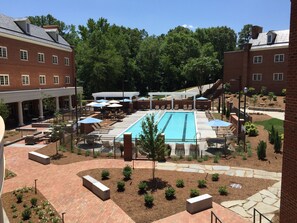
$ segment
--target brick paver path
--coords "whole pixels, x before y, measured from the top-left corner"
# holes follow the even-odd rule
[[[4,181],[4,188],[3,193],[8,192],[20,187],[27,186],[33,186],[34,179],[38,179],[37,183],[37,187],[45,197],[46,197],[59,213],[66,212],[65,217],[65,222],[97,223],[130,222],[134,222],[131,218],[111,200],[104,202],[93,194],[87,189],[83,187],[81,178],[76,175],[80,171],[97,168],[121,168],[128,164],[121,160],[108,159],[104,160],[95,160],[87,161],[65,165],[42,165],[28,159],[28,152],[36,150],[36,147],[26,146],[18,146],[12,145],[5,148],[6,168],[16,173],[17,177]],[[221,206],[214,203],[214,208],[192,215],[185,211],[176,214],[167,218],[160,220],[156,222],[210,222],[210,210],[213,210],[221,219],[225,223],[245,223],[246,221],[242,219],[236,214]],[[135,168],[151,168],[151,163],[137,161]]]

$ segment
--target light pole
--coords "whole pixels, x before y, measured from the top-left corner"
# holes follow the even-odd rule
[[[185,100],[186,98],[186,92],[187,88],[186,90],[187,81],[185,80],[184,84],[185,88]]]
[[[246,95],[248,91],[248,88],[246,87],[245,86],[243,90],[244,92],[244,124],[246,121]]]

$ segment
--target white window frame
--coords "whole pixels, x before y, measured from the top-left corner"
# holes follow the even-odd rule
[[[267,37],[267,44],[271,44],[273,41],[273,35],[272,34],[268,34]]]
[[[8,58],[7,53],[7,47],[3,46],[0,46],[0,58],[5,59],[7,59]]]
[[[254,56],[253,59],[253,64],[261,64],[263,61],[263,56],[261,55],[256,55],[258,56]]]
[[[253,73],[252,76],[252,81],[262,81],[262,73]]]
[[[53,78],[53,83],[55,84],[59,84],[59,76],[58,75],[54,75]]]
[[[38,52],[38,58],[37,59],[39,63],[45,63],[45,54],[43,53]]]
[[[274,57],[274,61],[275,63],[279,63],[284,62],[285,58],[285,55],[283,54],[275,54]]]
[[[21,48],[20,53],[20,59],[24,61],[28,61],[28,56],[29,58],[28,54],[28,51],[26,50],[22,50]]]
[[[70,84],[71,83],[70,80],[70,76],[65,76],[65,84]]]
[[[42,85],[46,85],[46,75],[39,75],[39,84]],[[43,81],[42,82],[42,80],[43,80]]]
[[[281,73],[273,73],[273,81],[283,81],[284,74],[280,72]]]
[[[9,75],[10,74],[0,74],[0,86],[10,86]]]
[[[25,74],[21,76],[21,81],[23,86],[24,85],[25,86],[26,85],[30,85],[30,76],[29,75],[25,75]]]
[[[52,55],[52,63],[54,64],[58,64],[58,56],[56,55]]]
[[[70,66],[70,59],[68,57],[64,57],[64,62],[65,66]]]

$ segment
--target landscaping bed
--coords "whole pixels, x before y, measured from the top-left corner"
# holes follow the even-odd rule
[[[157,190],[152,190],[154,184],[151,179],[152,175],[152,170],[146,169],[134,169],[130,180],[125,180],[125,190],[119,193],[117,189],[117,184],[119,181],[123,181],[122,169],[107,169],[110,174],[108,180],[101,180],[101,174],[103,169],[94,169],[78,173],[79,176],[89,175],[103,183],[105,185],[110,188],[111,194],[111,199],[131,217],[136,222],[151,222],[177,213],[186,210],[186,201],[190,196],[190,189],[199,189],[200,195],[208,193],[213,196],[213,202],[220,203],[224,201],[245,199],[261,190],[272,185],[277,181],[252,178],[254,179],[252,181],[250,178],[234,177],[223,175],[219,175],[219,180],[213,183],[211,174],[204,174],[169,171],[156,170],[155,174],[157,181]],[[138,184],[142,181],[146,181],[148,185],[147,193],[153,195],[154,199],[152,208],[145,206],[144,199],[144,193],[139,193]],[[175,198],[167,200],[165,197],[165,191],[169,185],[175,189]],[[223,196],[219,194],[218,190],[220,186],[226,186],[228,195]],[[198,180],[206,180],[206,188],[198,188]],[[184,187],[179,189],[176,185],[176,180],[182,179],[184,183]],[[229,186],[232,183],[237,183],[242,185],[242,189],[236,189]]]
[[[2,195],[2,203],[8,218],[11,223],[30,222],[34,223],[37,222],[47,222],[58,223],[62,222],[61,218],[57,212],[41,193],[37,189],[37,194],[35,194],[34,188],[28,187],[23,187],[25,188],[18,189],[12,192],[9,192]]]

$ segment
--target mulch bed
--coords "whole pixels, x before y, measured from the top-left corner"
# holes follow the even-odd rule
[[[101,180],[101,171],[104,169],[94,169],[78,173],[79,176],[90,175],[111,189],[111,199],[120,207],[136,222],[151,222],[177,213],[186,210],[186,201],[189,197],[190,189],[197,189],[200,191],[200,195],[208,193],[213,196],[213,201],[217,203],[230,200],[238,200],[245,199],[261,190],[270,186],[276,182],[272,180],[256,179],[226,176],[221,174],[218,182],[213,182],[211,179],[211,175],[207,174],[190,173],[171,171],[156,170],[157,186],[157,190],[152,191],[152,170],[146,169],[134,169],[132,175],[132,179],[125,182],[125,192],[117,192],[117,182],[123,180],[122,169],[107,169],[110,173],[110,178],[107,180]],[[138,193],[138,183],[145,180],[149,185],[149,191],[154,197],[154,203],[153,207],[149,208],[144,205],[144,195]],[[176,192],[176,198],[168,201],[165,197],[165,190],[168,186],[172,186]],[[220,196],[217,189],[221,186],[227,186],[228,194],[227,196]],[[198,188],[197,180],[207,179],[207,187],[202,189]],[[176,187],[176,179],[183,179],[186,187],[180,188]],[[242,189],[235,189],[228,186],[232,183],[238,183],[242,185]]]

